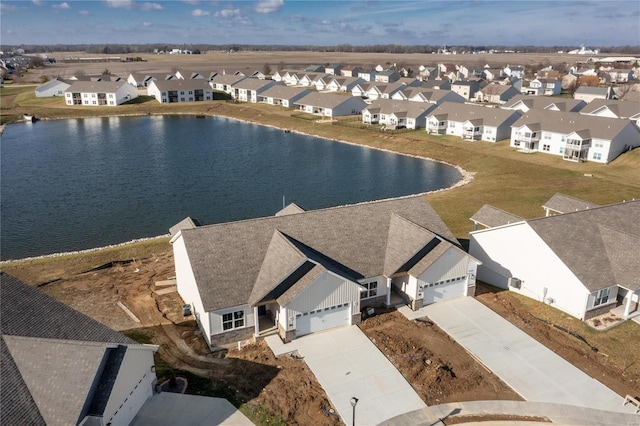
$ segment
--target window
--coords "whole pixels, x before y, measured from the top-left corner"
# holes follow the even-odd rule
[[[596,292],[595,296],[594,307],[599,306],[603,304],[605,304],[609,301],[610,289],[611,288],[606,288],[600,290]]]
[[[564,134],[561,138],[561,141],[564,142],[566,141],[566,137]]]
[[[377,281],[372,282],[368,283],[363,283],[362,286],[367,290],[362,292],[361,293],[361,297],[359,298],[364,299],[374,297],[377,295]]]
[[[455,127],[455,123],[453,122],[449,122],[448,125],[449,128],[453,128]]]
[[[543,151],[548,151],[546,152],[550,151],[550,145],[546,144],[543,144]]]
[[[520,141],[516,140],[513,142],[513,145],[517,147],[520,146]]]
[[[549,133],[544,133],[544,139],[546,140],[550,140],[551,138],[551,134]]]
[[[240,310],[234,312],[223,314],[222,319],[223,331],[244,327],[244,311]]]
[[[601,160],[602,156],[602,154],[600,153],[593,153],[593,160]]]
[[[559,153],[562,154],[564,153],[564,147],[560,147],[559,149]]]
[[[603,148],[604,146],[603,142],[595,142],[594,145],[594,147],[599,148]]]

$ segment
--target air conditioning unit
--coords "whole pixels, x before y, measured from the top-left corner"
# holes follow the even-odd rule
[[[518,278],[512,277],[508,279],[508,286],[513,288],[520,289],[522,284],[522,280]]]

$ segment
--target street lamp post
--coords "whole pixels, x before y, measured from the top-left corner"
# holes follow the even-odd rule
[[[355,397],[350,398],[350,402],[353,408],[352,425],[353,426],[355,426],[355,409],[359,399]]]

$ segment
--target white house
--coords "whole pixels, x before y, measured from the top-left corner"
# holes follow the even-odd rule
[[[545,216],[547,217],[552,215],[561,214],[577,211],[586,210],[593,208],[600,207],[599,205],[582,200],[560,193],[556,193],[542,206],[545,211]]]
[[[574,99],[578,100],[582,100],[588,103],[596,99],[611,99],[614,95],[611,87],[600,87],[580,86],[574,93]]]
[[[437,106],[434,104],[426,104],[407,101],[386,99],[380,99],[365,108],[362,112],[362,119],[364,124],[380,124],[385,125],[387,129],[405,128],[414,129],[420,129],[425,127],[426,117],[429,111]]]
[[[283,83],[270,80],[264,80],[248,77],[250,78],[245,78],[232,85],[231,90],[231,97],[238,101],[256,103],[262,101],[260,94],[269,88],[276,85],[284,85]]]
[[[536,109],[553,111],[576,112],[581,110],[586,104],[584,100],[574,99],[553,97],[525,95],[520,94],[513,97],[503,104],[501,108],[505,109],[518,110],[523,112],[527,112],[531,109]]]
[[[190,304],[206,340],[212,346],[251,338],[275,327],[283,341],[287,342],[303,335],[335,327],[360,323],[362,309],[371,306],[391,304],[391,290],[403,292],[413,309],[445,299],[474,294],[477,262],[457,245],[454,237],[424,197],[420,195],[305,212],[297,207],[271,217],[205,226],[195,227],[187,220],[171,229],[178,292],[186,303]]]
[[[71,105],[96,106],[116,106],[138,97],[138,89],[125,81],[111,82],[113,81],[75,81],[64,92],[66,104]]]
[[[359,114],[368,105],[361,99],[356,97],[337,94],[312,92],[308,94],[294,103],[300,110],[308,113],[325,117],[333,117]]]
[[[232,85],[242,80],[247,77],[233,75],[235,74],[218,74],[210,80],[209,84],[212,89],[217,91],[226,93],[230,95],[232,91]]]
[[[71,81],[67,81],[60,79],[53,79],[35,88],[35,97],[47,97],[64,96],[65,91],[72,83]]]
[[[486,102],[498,104],[504,104],[512,98],[520,93],[520,91],[509,85],[504,85],[493,83],[488,84],[488,85],[476,92],[475,97],[475,102]]]
[[[511,132],[511,125],[520,118],[520,112],[474,105],[446,102],[429,112],[426,121],[426,131],[432,134],[444,134],[456,136],[468,140],[481,140],[491,142],[496,142],[508,138]]]
[[[593,161],[603,163],[608,163],[624,152],[632,148],[640,146],[640,130],[631,121],[614,118],[584,115],[572,112],[561,112],[531,109],[512,125],[510,146],[528,152],[536,151],[560,156],[569,161]]]
[[[470,237],[470,254],[483,263],[478,269],[478,279],[498,287],[508,289],[550,305],[580,319],[585,320],[609,311],[620,303],[625,305],[625,316],[638,307],[640,283],[637,272],[640,268],[640,258],[637,254],[640,240],[640,200],[607,206],[597,207],[530,220],[526,220],[471,232]]]
[[[461,96],[450,90],[431,89],[420,87],[409,87],[396,92],[391,97],[391,99],[398,100],[406,100],[414,102],[429,103],[438,105],[447,102],[452,102],[463,103],[466,101]]]
[[[310,89],[308,89],[297,87],[291,87],[283,85],[273,85],[259,94],[260,100],[271,105],[276,105],[291,108],[295,102],[312,92]]]
[[[1,322],[2,386],[0,390],[0,406],[3,424],[12,425],[128,425],[148,399],[153,396],[156,380],[153,354],[159,348],[154,345],[141,345],[43,293],[35,287],[23,283],[11,276],[0,272]]]
[[[204,79],[189,79],[185,80],[177,79],[175,80],[155,80],[151,82],[147,89],[149,95],[155,97],[158,102],[163,103],[190,102],[194,102],[209,101],[213,100],[213,92],[208,82]]]
[[[561,94],[562,88],[562,81],[555,79],[545,79],[541,78],[530,81],[529,86],[520,88],[523,94],[539,96],[541,95],[550,96],[557,95]]]
[[[594,116],[626,119],[630,120],[640,127],[640,101],[623,101],[608,99],[595,99],[580,110],[581,114]]]
[[[326,85],[325,90],[333,92],[346,92],[351,93],[354,88],[365,81],[358,77],[335,77]]]

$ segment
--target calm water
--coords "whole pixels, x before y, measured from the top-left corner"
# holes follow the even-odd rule
[[[107,245],[167,233],[170,227],[188,215],[209,223],[272,215],[282,207],[282,197],[307,209],[313,209],[424,192],[450,186],[462,178],[456,169],[442,164],[350,145],[222,118],[170,117],[147,116],[80,119],[9,125],[3,134],[0,147],[1,167],[1,256],[3,260]]]

